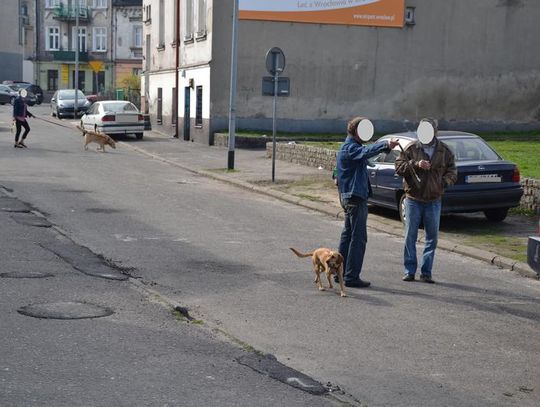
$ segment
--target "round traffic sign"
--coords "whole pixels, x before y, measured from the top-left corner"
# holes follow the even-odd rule
[[[285,56],[282,50],[278,47],[274,47],[267,51],[266,58],[266,68],[268,72],[272,75],[280,75],[284,71],[286,63]]]

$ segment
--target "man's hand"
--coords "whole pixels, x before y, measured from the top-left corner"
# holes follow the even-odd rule
[[[425,170],[429,170],[431,167],[431,163],[429,161],[425,160],[420,160],[418,163],[418,167]]]
[[[394,138],[388,141],[388,147],[389,149],[393,149],[395,147],[399,145],[399,139]]]

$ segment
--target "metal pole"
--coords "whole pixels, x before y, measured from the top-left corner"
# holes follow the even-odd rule
[[[75,16],[76,24],[75,37],[76,35],[75,46],[75,89],[74,110],[74,119],[78,118],[77,117],[78,98],[79,76],[79,19],[80,0],[75,0],[76,2]]]
[[[176,0],[175,30],[175,41],[176,45],[175,54],[175,87],[176,91],[174,95],[175,99],[174,104],[175,108],[173,113],[175,116],[175,127],[174,138],[179,138],[179,102],[178,104],[179,96],[179,71],[180,59],[179,55],[180,45],[180,0]]]
[[[275,182],[275,168],[276,146],[276,120],[277,102],[278,86],[278,82],[279,78],[277,70],[277,61],[278,59],[276,54],[274,54],[274,86],[273,109],[273,121],[272,130],[273,134],[272,139],[273,144],[272,147],[272,182]]]
[[[228,169],[230,170],[234,169],[235,140],[236,124],[236,102],[237,80],[237,60],[238,26],[238,16],[239,0],[233,0],[233,10],[232,33],[231,58],[231,74],[230,93],[229,116],[229,129],[228,152]]]

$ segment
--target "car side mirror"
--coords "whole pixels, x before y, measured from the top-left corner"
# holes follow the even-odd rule
[[[51,102],[55,102],[56,100],[57,99],[53,98],[52,97]]]

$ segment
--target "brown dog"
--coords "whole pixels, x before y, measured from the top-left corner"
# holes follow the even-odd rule
[[[93,142],[97,143],[100,147],[96,148],[99,152],[101,146],[101,152],[105,152],[105,145],[110,145],[113,149],[117,148],[115,146],[116,142],[109,136],[103,133],[99,133],[85,130],[79,126],[76,127],[82,131],[84,139],[84,149],[87,150],[89,144]]]
[[[319,248],[310,253],[302,253],[293,248],[289,248],[299,257],[312,257],[313,268],[316,275],[315,282],[318,286],[319,290],[324,291],[325,289],[322,284],[320,276],[321,271],[325,273],[329,284],[329,288],[333,288],[332,281],[332,275],[336,274],[338,277],[342,297],[346,297],[345,289],[343,281],[343,264],[344,260],[342,256],[339,252],[331,250],[327,248]]]

